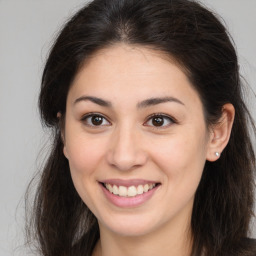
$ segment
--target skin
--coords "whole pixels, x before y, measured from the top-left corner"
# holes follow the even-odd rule
[[[76,189],[82,199],[98,219],[100,230],[100,240],[96,246],[93,255],[113,256],[122,255],[176,255],[189,255],[192,239],[190,228],[190,222],[195,192],[200,181],[206,159],[213,162],[219,158],[214,152],[221,152],[228,142],[234,116],[234,107],[227,103],[223,108],[223,115],[218,125],[210,128],[205,123],[202,103],[197,93],[180,67],[160,53],[143,47],[119,44],[109,48],[101,50],[88,60],[77,74],[68,94],[65,121],[65,127],[63,131],[64,143],[64,153],[69,161],[72,178]],[[109,202],[102,191],[99,181],[107,179],[140,179],[158,181],[160,185],[149,200],[138,206],[127,208],[118,207]],[[172,100],[152,105],[139,104],[147,99],[172,97]],[[103,124],[93,127],[91,117],[85,116],[92,112],[103,117]],[[151,115],[160,113],[165,116],[161,126],[154,126]],[[89,99],[81,99],[87,96],[101,98],[112,106],[102,106]]]

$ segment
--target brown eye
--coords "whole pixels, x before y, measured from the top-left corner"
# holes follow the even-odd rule
[[[103,122],[103,117],[99,116],[92,116],[91,119],[91,123],[96,126],[99,125],[101,125]]]
[[[155,126],[162,126],[164,123],[164,119],[161,117],[156,117],[152,118],[152,124]]]
[[[155,115],[151,116],[148,120],[144,125],[149,126],[163,128],[167,127],[174,123],[176,123],[174,119],[170,117],[165,115],[162,115],[158,114],[160,115]]]
[[[82,118],[82,120],[87,126],[95,127],[98,126],[106,126],[110,125],[110,123],[106,118],[101,115],[94,114],[90,114],[85,116]]]

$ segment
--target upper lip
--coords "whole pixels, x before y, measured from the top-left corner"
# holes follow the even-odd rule
[[[149,184],[155,184],[160,182],[150,180],[138,179],[123,180],[121,179],[106,179],[99,182],[102,183],[109,184],[119,186],[124,186],[128,187],[131,186],[135,186]]]

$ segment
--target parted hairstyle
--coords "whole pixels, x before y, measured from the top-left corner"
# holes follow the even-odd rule
[[[223,104],[232,103],[236,112],[230,139],[228,144],[217,161],[213,162],[206,161],[201,180],[195,196],[191,222],[193,245],[191,256],[203,255],[208,256],[256,256],[255,246],[248,239],[250,223],[253,213],[254,195],[255,157],[249,131],[252,126],[251,132],[255,135],[255,128],[244,101],[237,57],[231,37],[223,24],[215,14],[195,1],[185,0],[94,0],[78,11],[64,26],[51,49],[43,72],[39,102],[40,113],[43,123],[52,130],[52,147],[47,160],[40,174],[40,180],[35,197],[33,210],[27,225],[28,237],[37,241],[37,247],[41,255],[50,256],[90,255],[99,237],[98,221],[79,196],[72,182],[68,161],[63,154],[63,143],[61,137],[61,123],[65,121],[66,101],[68,92],[74,78],[87,59],[101,49],[120,43],[148,47],[162,52],[176,61],[183,69],[192,85],[198,93],[203,104],[205,122],[208,127],[218,122],[222,114]],[[56,115],[61,112],[61,121]]]

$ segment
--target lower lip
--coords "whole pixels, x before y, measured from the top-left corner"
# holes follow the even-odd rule
[[[124,208],[130,208],[139,206],[143,204],[149,200],[153,195],[155,193],[159,186],[156,187],[143,194],[132,197],[121,197],[113,194],[109,191],[101,184],[100,185],[106,197],[110,202],[116,206]]]

